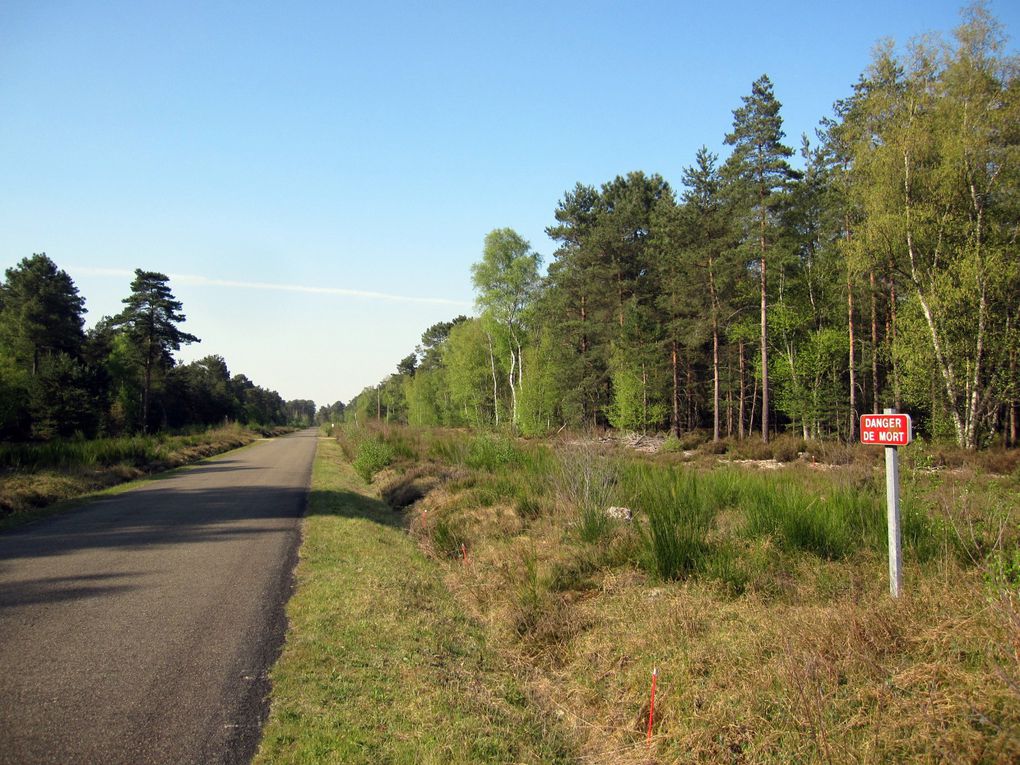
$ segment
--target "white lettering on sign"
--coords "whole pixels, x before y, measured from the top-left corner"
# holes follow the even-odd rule
[[[904,446],[912,441],[912,424],[909,415],[903,414],[881,415],[872,414],[860,416],[860,439],[862,443],[886,446]]]

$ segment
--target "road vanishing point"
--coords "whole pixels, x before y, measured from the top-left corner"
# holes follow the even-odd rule
[[[268,672],[281,647],[285,629],[284,606],[290,592],[317,438],[316,430],[308,430],[259,443],[155,479],[123,494],[106,496],[69,512],[0,535],[0,764],[143,763],[246,763],[253,757],[267,711]]]

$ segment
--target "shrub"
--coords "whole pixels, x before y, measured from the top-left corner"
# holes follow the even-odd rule
[[[679,438],[671,433],[666,439],[661,447],[661,451],[666,452],[677,452],[688,451],[697,449],[710,440],[710,436],[708,432],[701,430],[693,430],[682,434]]]
[[[391,463],[394,456],[393,450],[389,445],[371,438],[366,438],[358,446],[356,456],[352,464],[355,470],[364,481],[370,482],[376,473]]]
[[[772,452],[773,458],[780,462],[790,462],[798,459],[799,455],[806,450],[806,444],[804,440],[787,435],[782,435],[775,438],[772,444]]]
[[[670,433],[663,442],[660,448],[661,453],[670,453],[683,452],[683,447],[680,441],[674,434]]]
[[[552,485],[557,498],[563,503],[571,507],[582,511],[586,508],[593,508],[604,511],[614,503],[620,472],[617,463],[611,461],[603,454],[591,447],[582,447],[563,451],[558,463],[552,471]]]
[[[503,467],[514,464],[520,461],[520,453],[510,440],[505,438],[498,438],[488,435],[482,435],[473,439],[464,458],[464,464],[475,469],[482,469],[493,472]]]
[[[759,436],[752,434],[747,438],[733,442],[731,452],[735,457],[740,459],[761,460],[773,459],[773,451],[771,445],[763,442]]]
[[[978,452],[972,456],[973,463],[991,473],[1001,475],[1008,475],[1016,473],[1020,467],[1020,449],[992,449],[985,452]]]
[[[717,441],[707,441],[702,445],[701,450],[708,454],[721,455],[726,453],[732,446],[732,442],[727,439],[721,439]]]

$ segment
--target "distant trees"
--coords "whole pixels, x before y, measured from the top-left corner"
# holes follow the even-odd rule
[[[1005,51],[999,26],[980,3],[966,10],[953,44],[925,41],[912,44],[902,56],[886,45],[812,141],[803,137],[798,171],[783,132],[780,102],[767,75],[758,78],[733,114],[733,127],[723,140],[733,150],[723,162],[702,146],[675,191],[661,176],[633,171],[597,186],[578,183],[563,195],[547,233],[557,244],[546,275],[539,279],[538,256],[509,228],[491,232],[472,271],[480,315],[434,334],[414,360],[400,365],[399,377],[407,408],[386,407],[382,387],[372,389],[375,415],[422,425],[508,426],[527,435],[566,426],[672,430],[678,436],[691,428],[709,428],[715,439],[790,429],[805,437],[854,438],[859,412],[894,405],[912,413],[918,433],[951,438],[968,449],[997,440],[1017,445],[1020,426],[1020,266],[1016,254],[1020,215],[1020,67]]]
[[[184,320],[181,303],[174,298],[165,275],[137,269],[123,313],[114,318],[103,318],[87,333],[83,331],[85,304],[71,278],[44,254],[36,254],[8,269],[0,286],[0,440],[46,439],[79,435],[87,437],[219,423],[229,420],[260,425],[312,423],[315,405],[309,401],[284,402],[278,393],[258,387],[243,375],[231,376],[224,358],[214,355],[180,366],[172,357],[182,344],[199,341],[178,327]]]
[[[321,425],[327,423],[332,424],[342,422],[345,409],[345,405],[341,400],[329,405],[323,405],[316,411],[315,424]]]
[[[297,399],[288,401],[285,403],[285,410],[287,414],[287,424],[297,427],[309,427],[315,423],[316,411],[314,401]]]

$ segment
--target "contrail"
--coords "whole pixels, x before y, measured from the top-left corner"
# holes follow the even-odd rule
[[[443,305],[462,307],[471,306],[469,302],[443,298],[405,296],[379,292],[335,287],[325,287],[265,282],[256,282],[216,279],[196,275],[170,273],[169,277],[173,282],[195,286],[205,286],[274,291],[330,295],[397,302]],[[132,279],[135,272],[124,269],[85,267],[67,269],[71,271],[92,276],[106,276]]]

